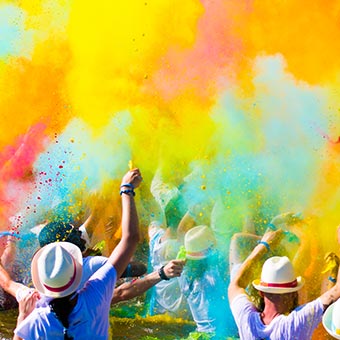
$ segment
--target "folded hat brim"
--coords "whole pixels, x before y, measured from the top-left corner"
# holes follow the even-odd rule
[[[334,303],[328,307],[325,312],[322,319],[322,323],[327,332],[333,337],[337,339],[340,339],[340,335],[335,333],[332,329],[332,320],[334,307]]]
[[[285,288],[279,287],[270,287],[261,285],[261,280],[259,279],[253,281],[252,284],[256,289],[262,292],[268,293],[279,294],[283,294],[293,292],[295,292],[301,289],[304,284],[304,279],[300,276],[298,277],[297,278],[297,286],[295,287],[289,287]]]

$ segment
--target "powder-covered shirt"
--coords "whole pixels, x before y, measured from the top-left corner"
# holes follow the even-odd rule
[[[149,294],[150,299],[149,304],[149,314],[152,315],[167,313],[175,317],[181,317],[186,319],[190,318],[189,308],[185,298],[181,292],[177,278],[173,278],[170,280],[163,280],[153,287],[152,288]],[[165,232],[164,228],[155,227],[149,228],[150,246],[150,263],[153,271],[157,270],[162,266],[166,264],[171,260],[175,259],[180,246],[177,240],[169,239],[162,241],[161,240]]]
[[[108,321],[110,305],[116,281],[116,270],[109,262],[93,274],[86,284],[84,288],[79,291],[77,304],[69,315],[69,322],[68,335],[78,340],[85,340],[92,339],[101,340],[108,339],[109,319]],[[38,340],[45,339],[64,340],[62,324],[51,311],[49,306],[35,308],[33,311],[15,330],[16,334],[26,340]]]
[[[197,331],[200,332],[215,334],[217,339],[224,339],[228,336],[237,336],[237,329],[230,311],[227,295],[227,283],[220,274],[217,262],[209,265],[203,263],[199,266],[203,269],[201,275],[196,275],[192,272],[188,271],[187,265],[184,269],[182,274],[179,278],[180,285],[182,292],[187,299],[192,315],[197,327]],[[218,257],[213,257],[216,261]]]
[[[315,329],[322,320],[323,310],[323,306],[320,298],[304,305],[300,306],[287,315],[280,315],[274,318],[269,325],[264,325],[260,317],[260,313],[249,299],[246,294],[240,294],[233,299],[230,306],[237,325],[239,330],[240,340],[256,340],[260,339],[277,340],[287,339],[292,340],[310,340]]]

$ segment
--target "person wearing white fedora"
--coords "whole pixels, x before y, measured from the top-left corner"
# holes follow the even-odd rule
[[[26,296],[19,304],[19,313],[14,339],[81,339],[108,339],[108,329],[109,325],[108,318],[111,301],[117,277],[121,276],[134,252],[139,239],[138,217],[134,200],[134,189],[140,185],[142,178],[139,169],[132,169],[123,177],[121,190],[122,204],[122,238],[104,265],[92,275],[83,289],[78,289],[82,274],[82,257],[80,249],[76,245],[66,242],[58,242],[47,245],[39,250],[33,257],[31,271],[34,285],[39,294],[54,298],[47,306],[33,309],[37,294]]]
[[[251,280],[254,269],[268,251],[275,249],[282,238],[282,229],[266,232],[259,243],[243,263],[229,285],[228,293],[231,309],[239,330],[240,340],[265,339],[275,340],[290,339],[306,340],[311,338],[315,329],[321,321],[324,312],[330,304],[340,298],[340,273],[337,274],[337,283],[329,290],[313,301],[296,308],[298,290],[303,286],[304,280],[300,277],[296,277],[292,264],[288,258],[276,256],[268,258],[262,267],[261,279],[254,280],[252,284],[264,298],[264,310],[258,310],[248,297],[245,290]]]
[[[220,260],[216,247],[216,241],[215,236],[211,228],[204,225],[194,227],[185,233],[184,244],[187,261],[182,274],[179,279],[181,290],[188,302],[192,316],[196,324],[196,331],[200,333],[204,333],[212,339],[223,339],[237,335],[237,329],[231,315],[226,294],[227,285],[225,279],[226,275],[219,270]]]

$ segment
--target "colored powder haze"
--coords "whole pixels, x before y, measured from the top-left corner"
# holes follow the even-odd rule
[[[312,258],[322,259],[326,251],[337,251],[336,228],[339,223],[340,197],[340,146],[338,142],[340,117],[340,41],[338,37],[340,6],[337,1],[275,1],[177,0],[117,2],[111,1],[24,0],[19,2],[0,1],[0,102],[2,113],[0,140],[0,231],[11,230],[25,236],[34,225],[53,218],[74,219],[88,207],[104,204],[101,223],[96,232],[100,240],[106,216],[114,215],[119,227],[119,180],[128,168],[129,159],[143,171],[144,181],[137,198],[144,236],[151,220],[158,217],[159,209],[155,207],[150,190],[151,181],[158,169],[167,185],[181,186],[186,203],[196,208],[201,223],[211,223],[216,233],[228,242],[232,234],[241,230],[246,216],[252,216],[260,233],[274,215],[287,211],[301,212],[309,223],[303,232],[305,236],[315,234]],[[320,270],[318,265],[310,277],[318,281]],[[210,210],[215,203],[211,219]]]

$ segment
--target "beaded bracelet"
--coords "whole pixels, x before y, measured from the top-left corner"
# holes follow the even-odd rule
[[[125,194],[129,195],[130,197],[131,195],[130,196],[131,193],[133,197],[134,195],[135,197],[135,193],[133,189],[123,189],[125,190],[120,190],[120,195]]]
[[[170,280],[170,278],[165,274],[164,270],[164,266],[163,265],[160,269],[159,267],[158,273],[161,279],[164,280]]]
[[[260,244],[264,245],[267,249],[268,253],[270,251],[270,247],[268,243],[265,241],[258,241],[258,244]]]

